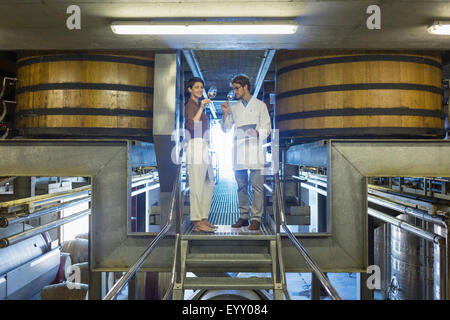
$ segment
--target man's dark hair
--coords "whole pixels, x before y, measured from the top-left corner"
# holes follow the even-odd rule
[[[239,75],[235,77],[234,77],[232,81],[230,82],[233,84],[235,83],[241,85],[243,88],[246,84],[248,87],[249,92],[251,88],[250,82],[248,77],[244,75]]]

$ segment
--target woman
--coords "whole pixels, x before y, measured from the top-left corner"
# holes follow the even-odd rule
[[[187,88],[190,96],[185,106],[185,125],[187,130],[186,137],[188,143],[187,148],[187,162],[189,178],[190,202],[190,214],[191,220],[194,224],[194,232],[214,232],[216,227],[208,222],[208,218],[214,187],[214,179],[210,163],[208,149],[208,134],[209,124],[208,117],[203,112],[206,104],[210,103],[210,99],[203,99],[199,104],[199,98],[203,96],[204,83],[202,79],[195,77],[188,81]]]

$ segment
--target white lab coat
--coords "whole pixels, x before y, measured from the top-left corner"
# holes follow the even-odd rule
[[[265,140],[271,134],[271,121],[266,104],[262,101],[252,96],[245,108],[240,100],[232,105],[226,120],[221,123],[223,132],[228,132],[235,124],[233,152],[233,170],[256,169],[264,169],[264,165],[265,155],[262,146]],[[244,133],[247,129],[253,125],[259,133],[259,138],[250,137]]]

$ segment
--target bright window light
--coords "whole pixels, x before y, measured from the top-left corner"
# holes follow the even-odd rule
[[[226,133],[223,132],[220,123],[217,121],[213,121],[211,128],[211,146],[213,151],[216,156],[217,160],[217,164],[219,167],[219,179],[234,179],[234,174],[232,162],[233,130],[231,130]]]
[[[89,232],[89,214],[83,217],[73,221],[64,225],[62,229],[62,237],[61,242],[67,241],[75,239],[77,235]],[[62,210],[62,217],[66,217],[84,210],[89,209],[89,202],[85,202],[75,206]],[[62,201],[63,202],[73,200],[80,197],[76,197],[72,198],[69,198]]]
[[[211,34],[224,35],[228,34],[233,35],[240,34],[244,35],[269,34],[292,34],[296,32],[298,27],[297,23],[293,21],[285,21],[281,22],[183,22],[165,23],[143,22],[114,22],[110,25],[115,34],[138,35],[207,35]]]
[[[441,35],[450,35],[450,21],[445,22],[441,21],[435,21],[432,25],[428,27],[428,32],[432,34]]]

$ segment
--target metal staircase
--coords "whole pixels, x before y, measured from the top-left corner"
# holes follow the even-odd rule
[[[173,293],[173,300],[184,299],[184,290],[272,290],[274,299],[284,299],[283,292],[287,292],[285,285],[284,273],[279,263],[276,236],[269,231],[267,226],[263,225],[261,232],[240,232],[228,226],[220,226],[219,231],[213,235],[199,235],[185,234],[181,236],[180,278],[175,283]],[[227,276],[227,272],[255,272],[268,274],[271,276],[259,277],[233,277]],[[195,273],[198,277],[186,277],[187,272]]]

